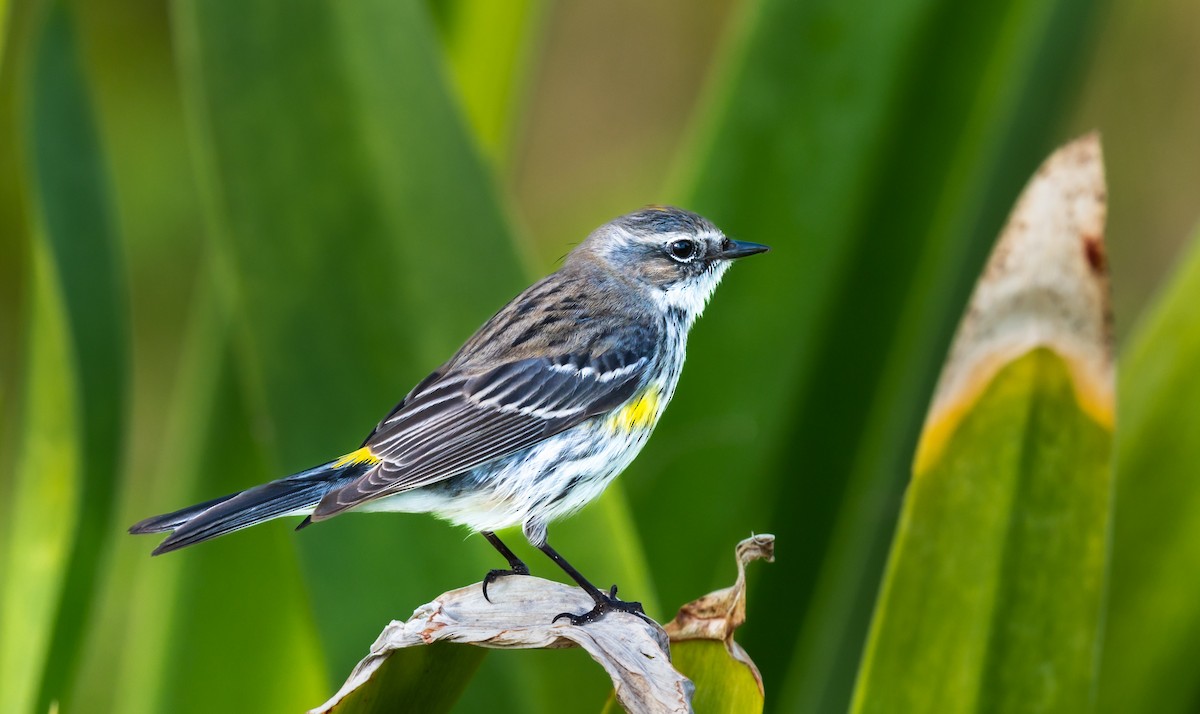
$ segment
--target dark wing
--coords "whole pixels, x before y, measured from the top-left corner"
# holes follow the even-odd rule
[[[313,513],[313,520],[321,520],[371,500],[437,482],[528,447],[612,409],[629,399],[646,379],[652,343],[648,341],[638,349],[614,350],[594,357],[574,355],[527,359],[504,364],[480,375],[450,372],[409,396],[401,406],[376,429],[366,444],[381,463],[357,480],[326,495]]]

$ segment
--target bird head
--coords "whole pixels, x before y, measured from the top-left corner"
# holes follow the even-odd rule
[[[597,229],[568,256],[568,261],[582,260],[598,262],[607,270],[642,288],[652,300],[665,309],[681,309],[691,322],[700,314],[724,273],[734,260],[769,250],[768,246],[729,239],[714,224],[696,213],[669,206],[651,206],[615,219]]]

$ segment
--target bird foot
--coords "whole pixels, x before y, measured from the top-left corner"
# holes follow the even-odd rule
[[[573,626],[579,626],[600,620],[609,612],[622,612],[634,614],[652,624],[654,623],[645,615],[641,602],[623,601],[617,598],[617,586],[613,585],[607,594],[598,592],[592,596],[597,604],[589,611],[579,614],[564,612],[557,615],[552,619],[552,625],[561,619],[567,619]]]
[[[504,577],[515,575],[529,575],[530,571],[524,563],[518,561],[512,565],[511,569],[494,569],[489,571],[482,582],[482,590],[484,598],[490,603],[491,602],[488,592],[489,585]]]

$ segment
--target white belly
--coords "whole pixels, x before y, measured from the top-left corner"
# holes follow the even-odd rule
[[[440,483],[369,502],[355,510],[364,511],[430,512],[443,519],[477,530],[496,530],[536,520],[546,523],[571,514],[599,496],[611,481],[628,466],[647,440],[650,430],[626,438],[610,436],[604,424],[593,421],[573,428],[530,448]]]

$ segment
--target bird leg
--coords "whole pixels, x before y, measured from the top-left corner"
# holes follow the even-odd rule
[[[491,603],[488,593],[488,586],[500,578],[512,575],[530,575],[529,567],[522,561],[491,531],[481,531],[482,535],[492,544],[509,563],[509,569],[494,569],[489,571],[483,581],[482,588],[485,599]]]
[[[592,610],[579,614],[564,612],[553,617],[552,623],[564,618],[568,619],[572,625],[578,626],[597,621],[609,612],[616,611],[634,614],[649,622],[653,623],[645,614],[640,602],[628,602],[617,599],[617,586],[613,585],[608,593],[599,590],[585,578],[554,549],[544,540],[538,548],[549,557],[581,587],[596,603]]]

